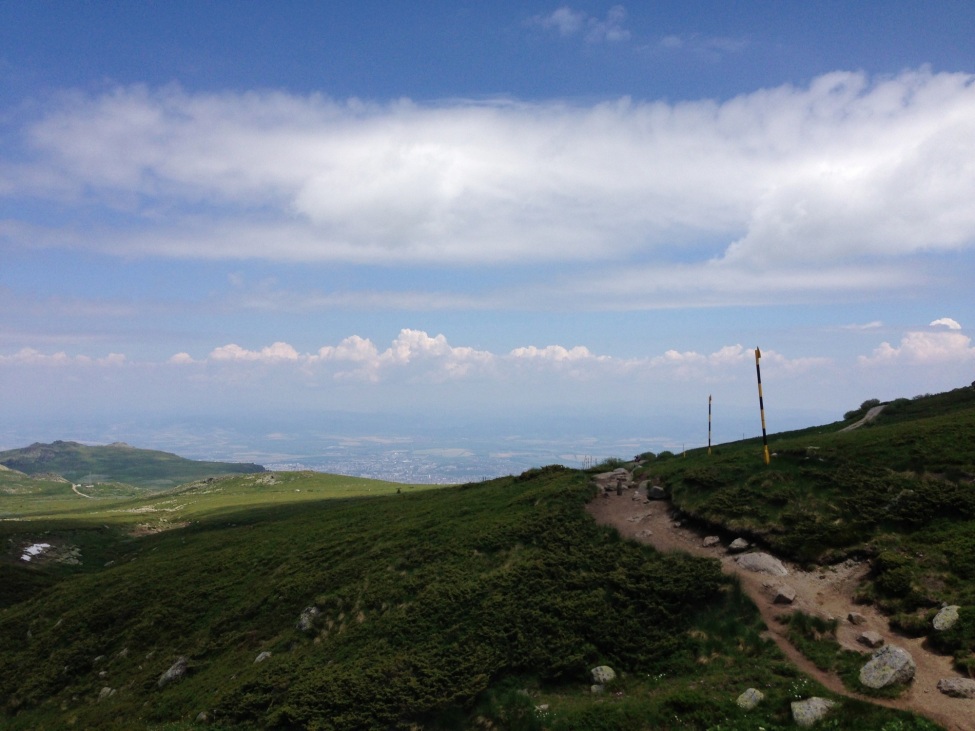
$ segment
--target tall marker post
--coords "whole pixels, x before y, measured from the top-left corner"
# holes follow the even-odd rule
[[[711,456],[712,425],[712,397],[709,393],[708,408],[708,455]]]
[[[761,357],[760,349],[756,346],[755,353],[755,357],[757,378],[759,399],[763,441],[763,449],[764,461],[767,466],[770,462],[770,458],[768,446],[764,408],[762,388],[760,366],[759,362]]]

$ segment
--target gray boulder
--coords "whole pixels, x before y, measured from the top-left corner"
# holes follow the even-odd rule
[[[100,701],[115,695],[117,690],[110,687],[103,687],[100,691],[98,696],[98,700]]]
[[[959,678],[944,678],[938,681],[937,688],[940,692],[951,697],[967,699],[975,699],[975,680],[967,678]]]
[[[654,500],[663,500],[667,498],[666,492],[663,487],[656,485],[652,485],[647,490],[647,495],[649,499]]]
[[[951,629],[958,620],[959,616],[958,612],[960,608],[958,605],[950,605],[942,608],[934,618],[932,623],[935,630],[940,631]]]
[[[599,666],[591,669],[591,676],[594,684],[604,685],[610,682],[616,678],[616,673],[610,666]]]
[[[720,538],[717,536],[708,536],[703,539],[703,547],[708,548],[718,545],[720,542]]]
[[[321,611],[315,606],[309,606],[303,609],[295,626],[299,631],[307,633],[314,631],[315,621]]]
[[[791,710],[793,718],[796,724],[801,727],[806,728],[812,727],[816,723],[827,715],[830,710],[836,705],[835,701],[819,697],[811,697],[801,701],[796,701],[791,703]]]
[[[867,687],[878,689],[909,682],[913,679],[916,669],[916,664],[909,652],[897,646],[889,645],[874,653],[871,660],[861,668],[859,676],[860,682]]]
[[[167,671],[162,674],[159,679],[157,684],[160,689],[172,682],[176,681],[184,677],[187,671],[187,658],[181,655]]]
[[[848,620],[851,624],[859,626],[863,624],[867,621],[865,616],[863,614],[856,612],[850,612],[848,615]]]
[[[757,573],[763,573],[775,576],[786,576],[789,572],[779,560],[769,554],[762,552],[754,552],[738,556],[735,560],[739,567],[745,570]]]
[[[765,698],[764,694],[760,691],[754,688],[749,688],[737,698],[736,703],[739,707],[745,710],[752,710]]]
[[[271,657],[272,653],[268,651],[263,651],[257,655],[254,662],[259,663],[263,662]]]

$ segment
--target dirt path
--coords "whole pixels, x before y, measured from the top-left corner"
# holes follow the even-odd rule
[[[92,499],[92,496],[83,493],[78,490],[78,486],[74,484],[72,484],[71,489],[78,495],[82,497]]]
[[[883,410],[886,404],[880,404],[869,409],[863,418],[852,424],[840,430],[842,432],[852,431],[871,422],[876,419]]]
[[[922,646],[922,640],[903,637],[891,631],[886,618],[873,607],[853,604],[852,596],[869,569],[868,563],[850,561],[808,572],[783,561],[790,575],[780,578],[741,570],[723,543],[705,549],[701,533],[676,524],[671,518],[672,505],[664,500],[647,501],[644,493],[634,488],[624,489],[622,497],[617,495],[615,478],[605,477],[598,482],[610,486],[608,497],[596,497],[586,508],[598,523],[614,527],[624,537],[648,544],[663,552],[679,550],[720,560],[724,573],[736,576],[759,610],[772,638],[790,660],[802,671],[835,693],[921,714],[952,731],[975,731],[975,701],[948,697],[936,690],[938,679],[959,676],[951,667],[951,658],[930,652]],[[914,681],[901,697],[893,700],[873,699],[846,690],[837,676],[820,671],[785,639],[786,628],[775,619],[778,615],[795,610],[840,620],[836,638],[844,648],[864,653],[864,663],[872,652],[857,642],[857,636],[868,630],[879,633],[887,644],[898,645],[911,653],[917,665]],[[773,604],[774,592],[783,583],[796,591],[795,601],[790,606]],[[864,624],[855,627],[846,618],[852,610],[867,618]]]

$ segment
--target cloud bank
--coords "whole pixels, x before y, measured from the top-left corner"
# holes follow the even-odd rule
[[[555,261],[601,262],[648,261],[743,282],[747,272],[785,272],[829,288],[863,259],[889,264],[916,253],[968,249],[975,241],[975,89],[972,76],[920,69],[881,79],[843,71],[819,77],[808,86],[764,89],[723,101],[643,102],[626,99],[586,106],[557,102],[455,101],[423,106],[405,100],[382,104],[271,92],[204,94],[178,88],[119,87],[98,95],[71,93],[58,96],[18,129],[26,152],[0,165],[0,199],[10,204],[55,200],[84,223],[55,226],[27,212],[0,220],[0,240],[13,247],[59,247],[127,256],[413,265],[495,265]],[[571,13],[554,25],[571,29]]]

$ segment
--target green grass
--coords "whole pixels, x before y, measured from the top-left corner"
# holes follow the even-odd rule
[[[57,441],[50,444],[35,443],[29,447],[0,452],[0,465],[31,475],[56,474],[72,482],[86,485],[117,482],[153,490],[162,490],[205,477],[234,473],[251,473],[264,471],[260,464],[213,462],[188,460],[173,454],[154,450],[137,449],[122,443],[100,446],[88,446],[73,442]]]
[[[873,572],[859,599],[874,603],[894,617],[894,622],[926,635],[933,632],[928,622],[922,629],[920,618],[943,603],[975,606],[975,573],[971,559],[975,535],[975,389],[964,388],[942,394],[899,400],[887,406],[875,422],[851,432],[839,431],[858,417],[855,412],[844,422],[770,437],[771,463],[767,467],[761,458],[761,443],[755,440],[719,446],[710,457],[704,450],[689,451],[685,460],[649,460],[643,473],[664,482],[677,506],[691,518],[719,530],[740,534],[802,564],[831,563],[852,556],[873,558]],[[975,665],[975,643],[962,638],[951,646],[960,671]]]
[[[586,473],[552,467],[475,485],[424,490],[311,474],[276,475],[274,486],[247,475],[180,489],[166,498],[187,501],[185,527],[139,538],[126,536],[132,514],[115,512],[115,525],[80,512],[2,524],[98,536],[103,563],[55,575],[31,596],[1,609],[0,723],[4,728],[187,729],[204,709],[218,728],[388,729],[393,728],[509,728],[594,729],[786,727],[795,689],[823,692],[797,674],[762,635],[757,613],[737,586],[722,577],[715,561],[655,552],[595,525],[582,508],[592,494]],[[921,729],[910,715],[845,701],[836,728],[853,728],[857,718]],[[606,663],[626,674],[601,697],[589,694],[588,670]],[[762,687],[769,700],[749,715],[738,709],[733,700],[748,686]],[[161,690],[156,681],[180,654],[189,660],[188,677]],[[295,629],[299,613],[311,604],[321,610],[311,634]],[[109,699],[97,700],[104,686],[117,690]],[[261,651],[271,651],[271,659],[254,664]]]

